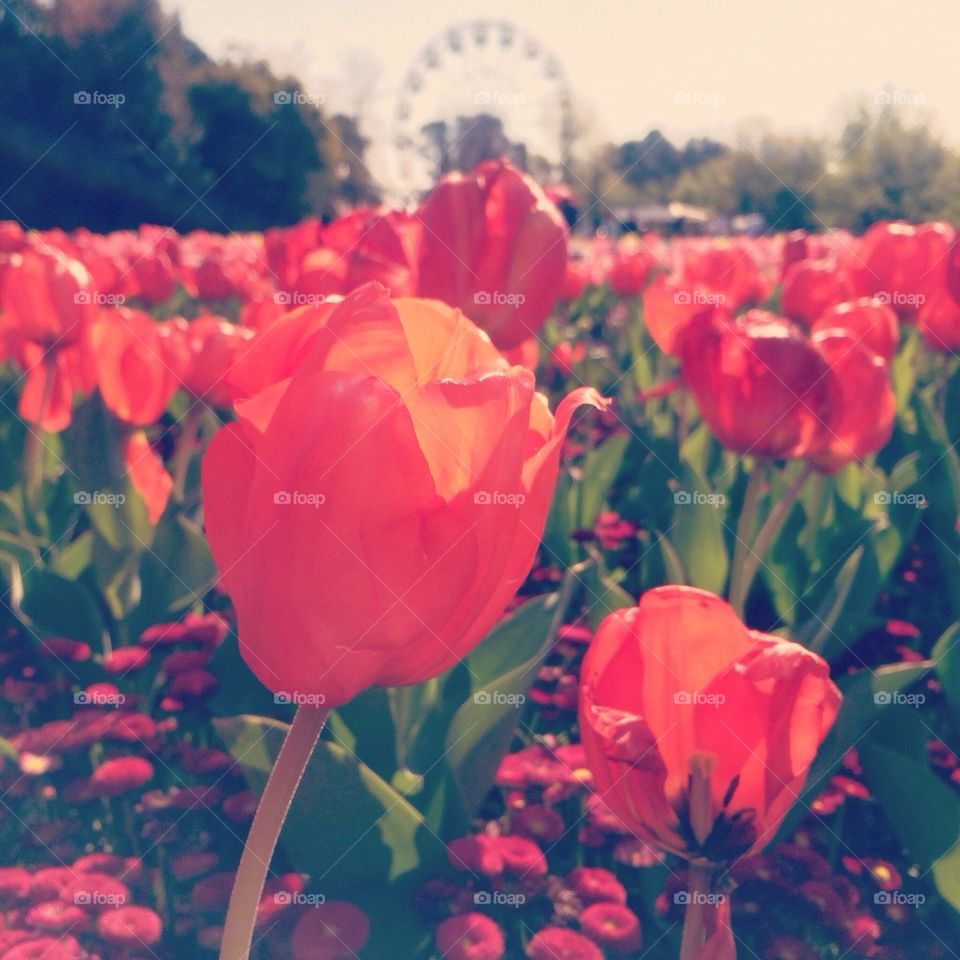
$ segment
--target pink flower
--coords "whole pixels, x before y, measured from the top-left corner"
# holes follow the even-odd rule
[[[91,792],[97,796],[116,796],[129,790],[139,788],[153,777],[154,769],[151,763],[142,757],[131,756],[107,760],[96,769],[88,781]]]
[[[544,927],[529,941],[526,952],[529,960],[603,960],[603,954],[594,942],[582,935],[571,930],[559,927]]]
[[[105,671],[112,676],[116,676],[141,669],[150,662],[150,652],[142,647],[134,646],[127,646],[115,649],[104,658],[102,665]]]
[[[291,940],[293,960],[352,960],[368,940],[370,927],[369,920],[364,912],[352,904],[341,901],[329,901],[305,912],[296,923]]]
[[[602,902],[625,904],[627,897],[626,890],[613,873],[603,868],[580,867],[571,871],[566,878],[566,882],[584,904],[589,905]]]
[[[158,914],[149,908],[131,905],[119,907],[102,913],[97,919],[97,932],[102,938],[110,943],[125,947],[149,946],[158,942],[162,934],[162,921]]]
[[[604,949],[621,956],[639,950],[641,943],[641,931],[639,921],[636,915],[624,905],[616,903],[596,903],[587,907],[581,914],[579,920],[582,932]]]
[[[473,912],[450,917],[439,925],[436,932],[437,951],[446,960],[500,960],[504,956],[505,944],[502,932],[497,924],[493,920],[482,914]]]

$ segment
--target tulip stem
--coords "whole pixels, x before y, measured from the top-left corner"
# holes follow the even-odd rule
[[[44,372],[42,392],[36,424],[27,423],[27,432],[25,442],[23,459],[25,484],[25,500],[30,510],[37,510],[40,492],[42,487],[45,451],[44,429],[43,424],[51,397],[54,379],[53,362],[46,354],[42,360]]]
[[[746,557],[767,475],[766,462],[758,459],[754,464],[748,475],[746,487],[735,532],[735,540],[729,591],[729,599],[734,608],[739,610],[734,598],[740,594],[739,582],[743,572]]]
[[[690,862],[688,870],[687,899],[679,960],[696,960],[705,941],[708,927],[707,920],[707,911],[716,908],[710,903],[711,872],[708,867]]]
[[[284,820],[328,716],[328,710],[309,705],[300,705],[295,715],[263,792],[246,841],[232,891],[221,944],[220,960],[249,960],[257,912],[268,870]]]
[[[179,503],[183,501],[185,494],[186,478],[195,449],[198,429],[203,418],[205,410],[204,404],[198,402],[190,408],[180,421],[180,430],[175,443],[170,465],[173,487],[172,494],[175,501]]]
[[[747,535],[741,540],[739,528],[737,550],[741,550],[741,557],[735,557],[735,565],[732,575],[729,602],[740,618],[744,619],[744,610],[749,591],[758,569],[763,561],[813,469],[811,462],[806,462],[788,488],[773,506],[752,543],[748,545],[749,530],[744,531]],[[754,474],[761,472],[756,466],[749,483],[753,484]],[[756,503],[749,507],[755,511]],[[751,492],[748,484],[747,496]],[[749,505],[745,502],[745,513]]]

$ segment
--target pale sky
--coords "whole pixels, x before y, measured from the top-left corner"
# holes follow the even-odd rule
[[[398,96],[404,76],[428,41],[455,25],[477,20],[509,20],[557,59],[578,104],[596,127],[596,136],[620,140],[641,136],[656,126],[678,141],[702,133],[728,139],[738,130],[762,120],[781,130],[836,132],[851,103],[888,94],[906,110],[925,112],[945,138],[960,144],[960,5],[954,0],[807,0],[803,2],[695,0],[487,0],[481,5],[450,0],[165,0],[166,9],[180,11],[185,33],[215,57],[238,51],[267,59],[278,73],[295,73],[307,93],[324,97],[327,110],[355,111],[362,95],[365,133],[378,141],[374,164],[389,164]],[[515,107],[523,124],[552,97],[553,85],[529,78],[524,64],[501,63],[491,78],[491,67],[448,59],[420,98],[495,96]]]

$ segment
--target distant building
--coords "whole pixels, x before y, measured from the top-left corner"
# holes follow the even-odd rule
[[[638,204],[613,207],[607,226],[612,233],[642,233],[652,230],[665,235],[711,235],[738,234],[759,235],[766,227],[766,221],[761,214],[750,214],[730,216],[718,213],[709,209],[679,202],[671,202],[663,204]]]

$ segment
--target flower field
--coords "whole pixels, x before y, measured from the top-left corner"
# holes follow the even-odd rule
[[[0,222],[0,591],[0,960],[203,958],[278,960],[809,960],[957,958],[960,932],[960,238],[948,223],[877,222],[865,232],[722,237],[572,232],[546,189],[503,160],[442,178],[414,210],[371,208],[258,233],[33,231]]]

